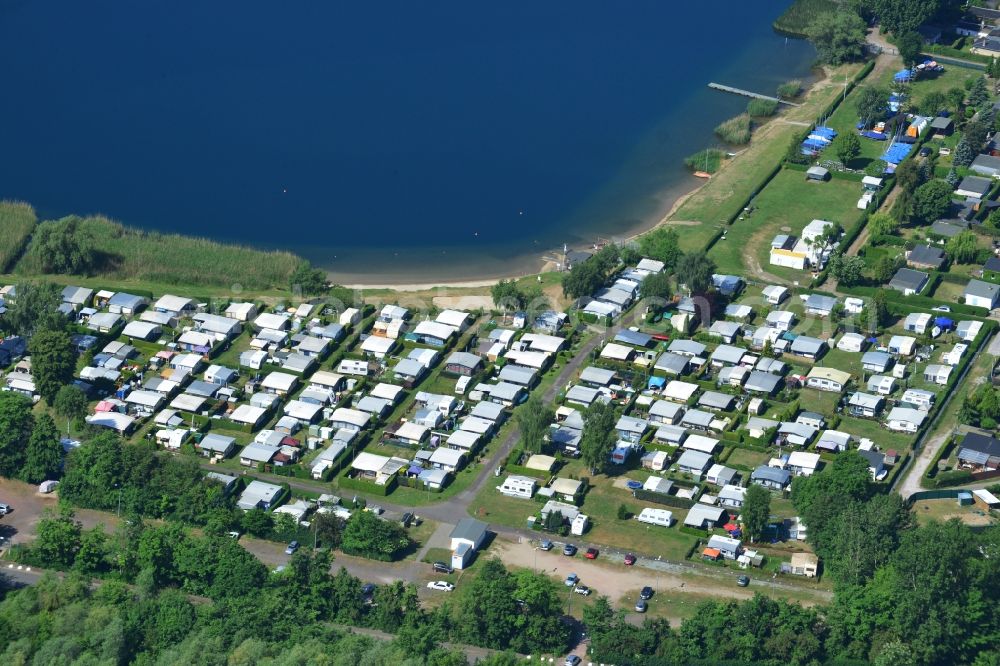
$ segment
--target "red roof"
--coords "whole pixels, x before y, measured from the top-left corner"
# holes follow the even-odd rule
[[[724,530],[728,532],[730,532],[739,529],[739,526],[734,523],[730,522],[724,525]]]
[[[706,557],[710,557],[714,559],[718,558],[721,554],[721,550],[714,548],[705,548],[702,554]]]

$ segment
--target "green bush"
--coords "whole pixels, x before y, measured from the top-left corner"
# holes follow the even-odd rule
[[[744,113],[725,121],[715,128],[714,133],[729,144],[740,145],[750,142],[752,130],[752,124],[750,116]]]
[[[950,486],[963,485],[971,482],[974,480],[971,472],[964,470],[953,470],[939,473],[935,479],[935,486],[940,488]]]

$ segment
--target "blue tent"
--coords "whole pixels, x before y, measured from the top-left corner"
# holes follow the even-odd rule
[[[905,69],[898,72],[894,75],[894,81],[899,82],[905,82],[910,81],[913,77],[912,71],[908,69]]]
[[[869,130],[861,133],[863,137],[875,140],[881,141],[885,141],[888,137],[885,133],[877,132]]]
[[[802,145],[806,147],[817,149],[821,150],[826,148],[827,144],[812,139],[808,139],[803,141]]]
[[[954,321],[947,317],[937,317],[934,321],[934,325],[944,330],[948,330],[954,327]]]
[[[811,134],[819,135],[829,139],[833,139],[837,136],[837,132],[830,128],[822,126],[816,126],[811,132]]]
[[[647,389],[660,389],[664,387],[666,383],[666,378],[653,376],[648,379]]]

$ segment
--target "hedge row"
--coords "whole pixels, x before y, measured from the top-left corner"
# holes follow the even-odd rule
[[[638,500],[645,501],[672,507],[685,509],[689,509],[695,505],[694,501],[683,498],[663,494],[642,489],[634,490],[634,497]]]

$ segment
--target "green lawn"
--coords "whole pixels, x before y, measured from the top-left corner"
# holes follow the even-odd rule
[[[744,150],[737,159],[731,161],[705,185],[686,200],[669,219],[684,225],[680,232],[682,248],[686,251],[703,249],[715,233],[733,216],[738,213],[747,198],[759,188],[762,175],[768,168],[779,163],[784,155],[790,139],[803,129],[799,125],[783,122],[781,118],[796,123],[813,121],[839,93],[835,85],[808,94],[800,106],[782,110],[780,120],[767,123],[762,129],[755,132],[750,147]],[[833,71],[830,77],[833,82],[842,83],[853,77],[860,70],[860,65],[854,64],[840,67]]]
[[[728,466],[740,465],[750,469],[754,469],[759,466],[767,463],[771,456],[767,453],[738,447],[733,450],[726,462]]]
[[[811,411],[819,413],[829,417],[834,414],[838,402],[841,396],[837,393],[806,388],[800,391],[798,395],[799,403],[803,411]],[[844,366],[829,364],[828,367],[834,367],[842,369]]]
[[[859,216],[855,205],[861,189],[858,182],[836,179],[821,183],[807,181],[803,172],[783,169],[754,200],[755,210],[744,220],[735,222],[727,233],[727,240],[716,242],[709,254],[726,271],[741,274],[750,273],[748,257],[753,257],[765,271],[790,280],[809,280],[809,272],[769,265],[770,244],[775,235],[782,233],[799,234],[805,226],[815,219],[823,219],[839,223],[846,229]]]

